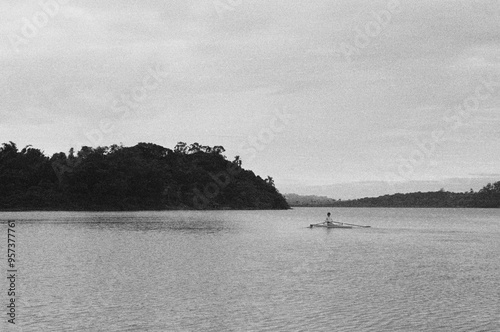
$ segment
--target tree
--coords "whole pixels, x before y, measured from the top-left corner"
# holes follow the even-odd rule
[[[238,156],[235,156],[235,158],[232,163],[238,166],[239,167],[241,167],[242,163],[241,158],[240,160],[240,156],[236,155]]]
[[[192,143],[189,147],[188,152],[191,153],[196,153],[201,151],[201,145],[199,143],[195,142],[196,143]]]
[[[8,143],[3,143],[3,145],[0,149],[0,158],[11,157],[15,157],[17,154],[18,150],[16,144],[11,141]]]
[[[490,183],[489,183],[481,189],[480,188],[479,193],[488,194],[492,192],[493,192],[494,188],[492,184]]]
[[[265,181],[265,182],[273,187],[275,187],[275,184],[273,178],[270,176],[268,176],[266,180]]]
[[[212,153],[221,155],[221,154],[226,151],[225,150],[223,146],[214,146],[212,149]]]
[[[178,142],[176,146],[174,148],[174,152],[180,154],[185,154],[187,150],[187,143],[183,142]]]

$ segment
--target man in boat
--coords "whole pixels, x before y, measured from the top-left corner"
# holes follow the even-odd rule
[[[325,221],[326,225],[329,226],[333,224],[333,221],[331,217],[331,213],[329,211],[327,214],[327,217]]]
[[[345,225],[341,222],[334,222],[331,217],[331,213],[329,211],[327,214],[327,217],[324,223],[328,226],[330,226],[334,224],[341,225]]]

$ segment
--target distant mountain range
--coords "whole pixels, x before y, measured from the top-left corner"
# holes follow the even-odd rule
[[[371,181],[362,181],[316,184],[294,184],[280,183],[280,191],[286,193],[295,193],[301,195],[313,195],[329,197],[334,199],[351,200],[367,197],[374,197],[383,196],[387,194],[438,191],[441,187],[451,192],[463,192],[472,190],[479,191],[486,183],[493,183],[500,180],[500,173],[490,173],[488,174],[470,174],[470,177],[454,178],[445,178],[438,180],[425,180],[409,179],[405,181],[385,181],[380,179]]]
[[[336,200],[323,196],[303,196],[295,194],[286,194],[284,195],[288,202],[291,206],[316,207],[435,207],[458,208],[500,208],[500,181],[493,184],[489,183],[477,192],[471,190],[467,192],[458,193],[441,190],[432,192],[397,193],[392,195],[387,195],[376,197],[367,197],[359,199],[347,200]]]

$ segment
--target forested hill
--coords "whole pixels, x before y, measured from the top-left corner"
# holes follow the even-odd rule
[[[291,206],[304,207],[319,207],[332,206],[336,200],[325,196],[309,195],[300,195],[292,193],[284,194],[284,196]]]
[[[500,208],[500,181],[493,184],[488,184],[477,192],[472,191],[461,193],[450,192],[442,190],[434,192],[418,192],[402,194],[400,193],[376,197],[371,197],[352,200],[340,201],[336,201],[330,206],[337,207],[436,207],[459,208]]]
[[[208,147],[195,143],[188,145],[182,142],[178,143],[173,150],[150,143],[140,143],[133,147],[116,146],[92,148],[84,147],[76,153],[71,149],[67,155],[61,152],[48,157],[43,152],[30,146],[19,150],[15,143],[9,142],[0,147],[0,210],[134,210],[195,209],[288,209],[289,205],[275,187],[272,178],[263,179],[252,172],[241,167],[241,161],[238,156],[232,161],[228,161],[222,153],[226,150],[221,146]]]

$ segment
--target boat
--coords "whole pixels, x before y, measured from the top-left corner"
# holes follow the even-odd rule
[[[328,225],[324,223],[320,223],[318,224],[310,224],[310,228],[316,227],[333,228],[350,229],[354,227],[347,225],[336,224],[332,224]]]

